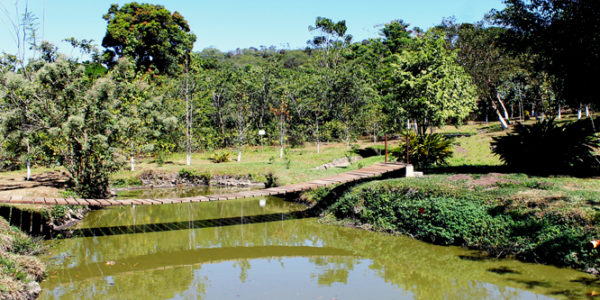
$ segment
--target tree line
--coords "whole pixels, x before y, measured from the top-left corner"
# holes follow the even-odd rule
[[[468,119],[486,119],[494,115],[507,127],[512,120],[540,114],[553,115],[568,105],[576,109],[594,104],[594,98],[581,96],[581,82],[565,76],[580,76],[577,72],[563,73],[541,52],[545,47],[523,47],[539,39],[543,28],[528,35],[518,30],[519,18],[529,20],[535,11],[535,3],[525,6],[521,1],[511,0],[504,11],[494,12],[477,24],[459,24],[450,18],[425,32],[400,20],[393,20],[384,25],[379,38],[354,41],[344,22],[320,17],[308,28],[314,36],[304,49],[251,48],[225,52],[210,48],[197,52],[191,51],[196,37],[180,12],[172,13],[160,5],[130,3],[122,6],[112,5],[103,17],[108,24],[101,51],[89,40],[67,39],[88,60],[64,56],[51,44],[24,37],[35,36],[36,22],[30,15],[19,16],[16,30],[33,51],[33,57],[26,59],[24,47],[15,55],[4,54],[0,60],[1,169],[13,169],[33,165],[63,165],[70,175],[75,191],[86,198],[108,196],[108,174],[124,167],[125,160],[133,171],[136,157],[155,156],[159,162],[169,153],[186,152],[189,165],[192,152],[228,147],[237,149],[238,161],[243,159],[243,148],[249,145],[260,145],[259,130],[266,130],[266,143],[279,146],[282,157],[285,147],[316,143],[318,153],[322,142],[343,141],[348,146],[359,137],[368,136],[376,141],[385,133],[393,134],[409,129],[421,134],[444,124],[460,124]]]

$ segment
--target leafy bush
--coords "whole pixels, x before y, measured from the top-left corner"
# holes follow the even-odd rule
[[[445,137],[439,134],[424,134],[416,135],[412,132],[404,137],[404,141],[400,142],[399,146],[390,150],[390,154],[398,160],[405,162],[406,158],[406,137],[408,137],[409,147],[409,162],[417,168],[425,168],[435,164],[440,165],[445,165],[447,160],[452,156],[452,140]]]
[[[211,158],[213,162],[217,163],[221,163],[230,161],[231,154],[229,151],[225,150],[219,150],[214,152]]]
[[[534,213],[524,213],[489,204],[482,199],[474,198],[466,194],[462,196],[453,196],[431,190],[417,190],[411,187],[400,188],[380,187],[370,187],[354,190],[337,199],[327,210],[339,219],[350,219],[361,224],[372,224],[375,229],[402,233],[423,240],[443,245],[459,245],[484,250],[491,255],[496,256],[513,255],[523,260],[580,268],[596,267],[600,262],[598,250],[590,247],[588,242],[596,238],[599,233],[594,229],[560,215],[548,213],[542,218],[538,218]],[[319,195],[322,199],[328,195]]]
[[[206,172],[201,172],[198,176],[206,183],[204,184],[210,185],[210,183],[214,177],[213,173],[210,171],[204,171]]]
[[[514,129],[514,133],[510,133],[505,136],[494,137],[492,142],[493,152],[508,166],[517,170],[535,173],[568,173],[576,170],[579,172],[583,170],[591,171],[600,167],[598,157],[594,155],[594,149],[600,144],[590,120],[583,120],[563,125],[556,124],[553,119],[547,119],[530,125],[517,124]]]
[[[193,170],[184,169],[180,169],[178,172],[178,175],[179,177],[188,179],[196,177],[195,172],[191,171]]]
[[[192,170],[189,170],[184,168],[179,170],[178,175],[179,178],[187,180],[189,182],[194,183],[198,183],[198,181],[201,181],[205,184],[209,185],[213,178],[214,177],[211,171],[206,171],[199,173],[196,172]]]
[[[266,188],[275,187],[279,186],[279,181],[278,177],[271,172],[265,174],[265,179],[264,183]]]

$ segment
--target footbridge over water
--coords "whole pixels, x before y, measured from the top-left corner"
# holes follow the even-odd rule
[[[18,196],[16,197],[0,198],[0,203],[11,204],[56,205],[80,205],[101,207],[112,206],[139,205],[151,205],[174,204],[227,200],[245,198],[273,196],[280,196],[292,193],[296,193],[333,185],[348,183],[381,176],[402,176],[411,177],[413,173],[413,166],[402,163],[378,163],[370,166],[307,182],[259,190],[247,191],[217,195],[169,199],[129,199],[125,200],[103,199],[52,198],[31,198]]]

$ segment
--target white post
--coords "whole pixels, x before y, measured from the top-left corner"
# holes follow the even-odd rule
[[[25,180],[29,181],[31,178],[31,170],[30,159],[28,158],[26,163],[27,165],[27,179]]]
[[[27,169],[27,176],[26,180],[29,181],[31,178],[31,169],[30,156],[29,158],[30,152],[30,146],[28,138],[27,140],[27,159],[26,163]]]
[[[588,117],[589,117],[590,113],[589,115],[589,105],[586,105],[585,108],[585,116]]]
[[[561,105],[559,105],[558,108],[558,119],[561,119]]]
[[[131,171],[135,171],[135,159],[133,155],[131,157]]]
[[[582,116],[582,109],[581,104],[578,109],[577,119],[580,120]]]

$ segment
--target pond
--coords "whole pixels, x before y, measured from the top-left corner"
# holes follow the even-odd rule
[[[55,242],[49,254],[43,258],[48,264],[48,277],[42,284],[41,299],[547,299],[585,296],[599,290],[596,277],[572,270],[508,260],[488,259],[476,252],[456,247],[435,246],[406,237],[320,223],[318,219],[301,217],[297,212],[307,208],[303,205],[274,198],[246,199],[188,204],[110,208],[91,212],[74,232],[75,237]]]

